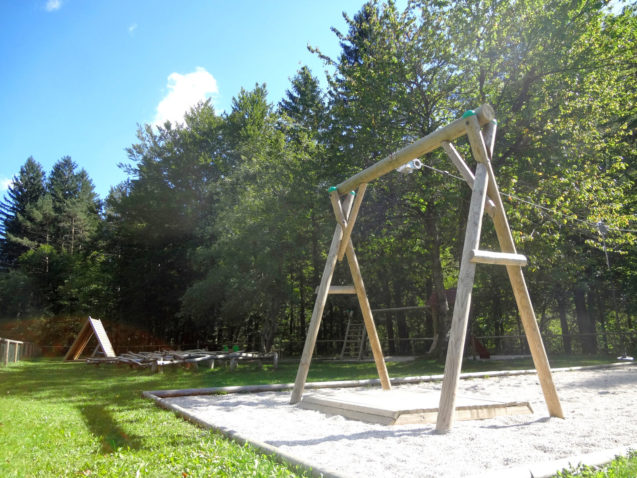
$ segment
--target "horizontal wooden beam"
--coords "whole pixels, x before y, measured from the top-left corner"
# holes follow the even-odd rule
[[[355,285],[346,285],[344,286],[332,286],[328,289],[328,293],[331,294],[356,294],[356,290],[354,286]]]
[[[402,311],[419,310],[423,310],[428,309],[431,307],[427,305],[423,305],[425,306],[405,306],[399,307],[385,308],[373,309],[372,312],[375,313],[380,313],[391,312]]]
[[[465,118],[460,118],[390,155],[364,170],[351,177],[337,186],[339,194],[344,195],[354,190],[361,184],[370,182],[405,164],[438,148],[443,141],[452,141],[466,133]],[[483,126],[495,118],[495,113],[491,105],[485,104],[475,110],[479,124]]]
[[[342,286],[335,285],[331,286],[330,286],[328,290],[328,294],[356,294],[356,291],[354,285],[346,285]],[[318,286],[315,290],[315,293],[319,292],[318,291]]]
[[[526,256],[520,254],[496,252],[479,250],[473,250],[471,259],[469,260],[473,263],[518,266],[526,266],[528,262]]]

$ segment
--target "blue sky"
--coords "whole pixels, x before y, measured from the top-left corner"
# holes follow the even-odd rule
[[[324,65],[305,48],[309,43],[333,57],[339,53],[338,41],[329,27],[346,28],[341,13],[356,14],[364,0],[199,0],[177,1],[145,0],[0,0],[0,53],[2,73],[0,83],[0,194],[4,195],[9,182],[29,156],[33,156],[48,173],[55,162],[67,154],[88,172],[102,198],[125,177],[117,165],[128,160],[124,149],[135,142],[137,125],[165,119],[178,119],[184,110],[201,98],[211,97],[218,111],[229,110],[232,98],[241,88],[252,89],[256,83],[267,83],[271,102],[279,102],[289,85],[289,80],[304,63],[318,76],[323,77]]]

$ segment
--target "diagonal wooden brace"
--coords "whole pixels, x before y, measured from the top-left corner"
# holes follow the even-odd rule
[[[373,356],[381,384],[382,390],[391,390],[391,385],[378,334],[375,325],[371,309],[357,259],[351,239],[348,239],[346,248],[347,260],[363,317],[366,331],[370,342]]]
[[[441,144],[443,148],[464,179],[471,189],[473,189],[475,179],[474,175],[462,157],[452,144],[448,142],[442,142]],[[488,197],[485,205],[485,209],[490,216],[493,217],[495,208],[495,203]]]

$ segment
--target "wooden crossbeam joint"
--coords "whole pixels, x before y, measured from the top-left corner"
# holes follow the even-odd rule
[[[460,154],[450,142],[444,141],[441,144],[447,155],[455,166],[471,189],[473,189],[475,179],[474,174],[470,169]],[[495,213],[495,204],[488,196],[485,206],[486,211],[492,218]]]
[[[359,187],[350,213],[347,219],[347,224],[343,231],[343,237],[342,237],[337,256],[338,262],[342,261],[346,251],[357,216],[367,187],[367,183],[362,183]]]

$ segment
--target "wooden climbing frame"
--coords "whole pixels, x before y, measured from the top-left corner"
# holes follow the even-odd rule
[[[115,353],[106,332],[100,319],[94,319],[89,316],[78,335],[65,356],[65,360],[77,360],[80,356],[89,342],[92,336],[95,335],[98,343],[93,355],[100,349],[101,349],[105,357],[111,358],[115,358]]]
[[[491,164],[497,125],[492,107],[486,103],[474,111],[468,111],[460,118],[394,153],[329,190],[330,198],[337,223],[323,273],[290,401],[297,404],[302,397],[327,297],[332,293],[355,293],[358,299],[382,388],[390,391],[391,385],[351,237],[352,232],[368,183],[438,148],[442,147],[472,190],[472,194],[462,256],[436,425],[436,430],[441,433],[447,433],[453,425],[456,408],[456,398],[465,341],[476,264],[494,264],[506,267],[545,400],[550,416],[563,418],[562,408],[554,385],[547,357],[521,267],[527,264],[526,257],[517,253]],[[483,216],[485,212],[492,218],[501,250],[497,252],[479,250],[479,245]],[[337,261],[341,261],[345,255],[353,280],[353,286],[330,286]],[[477,164],[474,173],[450,142],[464,135],[468,137],[472,154]]]

